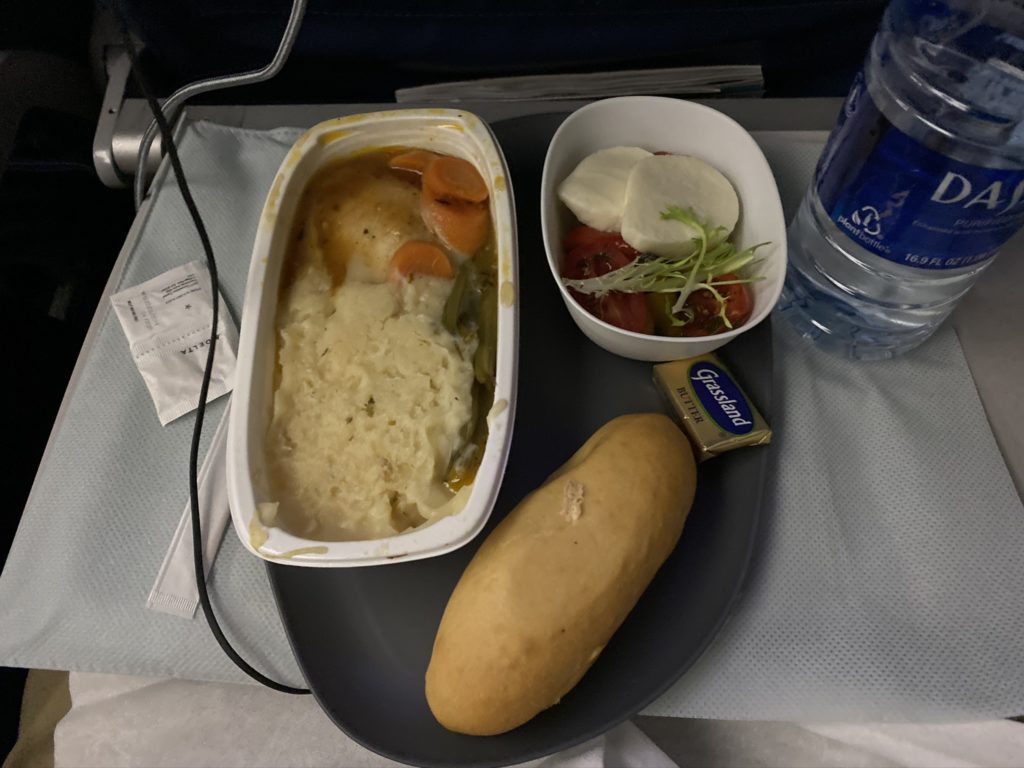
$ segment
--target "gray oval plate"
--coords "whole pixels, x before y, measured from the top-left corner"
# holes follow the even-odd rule
[[[338,726],[365,747],[395,760],[422,766],[487,766],[517,763],[565,749],[600,734],[642,710],[678,679],[695,661],[720,629],[740,591],[755,537],[770,446],[735,451],[700,465],[697,495],[682,540],[591,670],[563,701],[512,732],[494,737],[471,737],[448,732],[436,723],[427,707],[423,687],[434,636],[449,595],[483,537],[449,555],[405,564],[349,569],[315,569],[267,564],[277,603],[297,661],[319,703]],[[508,160],[519,201],[521,336],[518,406],[512,452],[498,502],[486,532],[579,447],[602,424],[620,414],[664,409],[650,379],[653,365],[617,358],[588,341],[572,322],[550,277],[540,236],[537,201],[544,150],[564,115],[542,115],[498,122],[493,126]],[[772,367],[770,327],[765,321],[720,352],[763,413],[770,418]]]

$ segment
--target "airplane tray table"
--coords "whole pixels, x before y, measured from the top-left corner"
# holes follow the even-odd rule
[[[769,408],[776,434],[756,543],[743,597],[712,644],[684,677],[644,711],[649,714],[742,719],[948,721],[1020,714],[1024,707],[1024,575],[1018,565],[1024,542],[1024,512],[988,424],[956,335],[948,325],[916,353],[889,363],[861,365],[827,357],[774,323],[774,401]],[[220,680],[242,679],[213,641],[201,617],[191,621],[147,611],[144,603],[184,502],[189,418],[161,429],[120,330],[104,300],[85,344],[0,583],[0,664]],[[252,131],[191,122],[182,130],[182,152],[190,181],[212,231],[229,307],[238,307],[256,222],[268,185],[297,131]],[[300,678],[277,616],[264,568],[229,534],[213,571],[214,600],[230,635],[252,661],[269,673],[296,684]],[[139,216],[108,286],[110,294],[198,256],[195,237],[176,190],[161,173],[151,203]],[[537,175],[546,140],[561,118],[542,116],[497,121],[494,127],[511,161],[519,220],[536,222]],[[755,134],[776,173],[788,213],[792,213],[825,137],[821,132],[771,131]],[[536,231],[523,229],[520,244],[520,270],[547,268]],[[212,406],[209,421],[216,423],[224,402]]]

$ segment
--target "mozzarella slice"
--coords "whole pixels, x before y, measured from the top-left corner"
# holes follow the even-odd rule
[[[598,151],[586,157],[561,184],[558,189],[559,198],[573,213],[580,222],[603,231],[618,231],[621,225],[628,178],[635,165],[642,160],[652,156],[649,151],[636,147],[614,147]]]
[[[686,257],[696,248],[693,239],[698,234],[695,229],[680,221],[661,219],[661,213],[671,206],[692,210],[709,231],[719,226],[725,228],[714,236],[712,244],[723,241],[734,230],[739,214],[739,203],[735,190],[723,174],[709,164],[695,157],[682,155],[650,156],[635,165],[628,179],[621,229],[622,239],[639,251],[667,257]]]

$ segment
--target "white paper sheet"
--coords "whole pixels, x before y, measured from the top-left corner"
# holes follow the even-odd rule
[[[361,748],[334,726],[309,697],[286,696],[253,686],[100,675],[71,674],[72,709],[55,730],[55,760],[57,768],[83,768],[95,766],[260,766],[265,768],[307,766],[383,767],[399,765]],[[1006,720],[945,725],[841,724],[805,724],[640,718],[637,726],[629,722],[581,746],[526,765],[542,768],[690,768],[762,768],[766,766],[805,766],[816,768],[864,768],[900,766],[928,768],[1017,768],[1024,753],[1024,725]]]

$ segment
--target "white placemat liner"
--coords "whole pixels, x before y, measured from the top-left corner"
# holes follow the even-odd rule
[[[55,765],[59,768],[170,766],[217,768],[293,768],[302,767],[397,768],[403,765],[360,746],[330,721],[311,696],[285,696],[257,686],[106,675],[70,674],[71,711],[57,724],[54,735]],[[627,722],[590,741],[544,758],[517,764],[517,768],[675,768],[676,764],[634,724]]]
[[[399,764],[361,748],[336,727],[309,697],[283,696],[258,687],[216,683],[74,673],[70,675],[71,710],[55,727],[54,750],[56,768],[133,766],[276,767],[317,766],[355,768],[392,768]],[[1019,768],[1024,748],[1024,724],[1004,720],[951,724],[819,724],[652,718],[641,717],[581,746],[520,766],[535,768],[655,768],[672,765],[706,768],[760,768],[770,766],[813,766],[817,768],[892,768],[899,766],[938,768]]]
[[[187,463],[193,420],[181,419],[161,428],[108,301],[100,302],[101,324],[64,404],[63,417],[50,442],[0,582],[0,665],[238,681],[243,678],[216,644],[202,617],[189,621],[145,609],[146,600],[187,499]],[[203,213],[218,261],[222,293],[236,319],[239,315],[253,238],[264,199],[279,164],[300,132],[293,128],[264,134],[195,123],[181,133],[180,148],[190,187]],[[227,536],[210,575],[215,602],[227,631],[254,664],[294,684],[302,682],[276,613],[263,564],[244,550],[233,536]],[[155,197],[120,275],[115,275],[113,291],[145,281],[177,265],[203,256],[198,237],[167,167],[154,182]],[[210,403],[201,455],[205,452],[228,398]]]
[[[778,443],[761,534],[745,597],[726,628],[693,670],[647,712],[653,714],[744,719],[969,719],[1024,712],[1024,513],[995,444],[954,333],[947,327],[917,352],[899,361],[861,366],[828,357],[777,329],[774,419]],[[214,643],[201,616],[191,622],[145,610],[145,601],[184,502],[190,420],[160,428],[112,314],[106,314],[69,395],[0,582],[0,664],[230,681],[243,679]],[[224,295],[231,308],[239,307],[255,227],[264,196],[297,131],[253,132],[200,123],[188,126],[181,139],[183,161],[218,252]],[[212,572],[215,600],[228,631],[251,661],[287,682],[301,682],[274,607],[263,565],[228,535]],[[161,176],[153,207],[114,290],[142,281],[199,255],[196,236],[173,182]],[[778,176],[787,210],[793,211],[821,148],[822,134],[768,133],[758,136]],[[541,258],[539,243],[522,243],[521,262]],[[224,404],[210,406],[208,440]],[[537,204],[520,190],[520,207]]]

